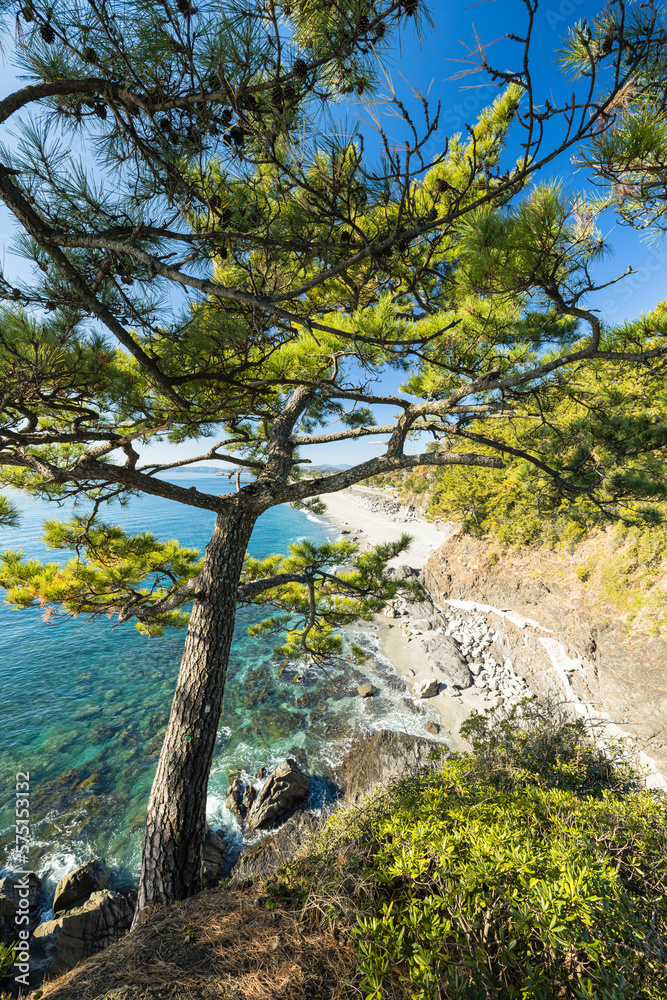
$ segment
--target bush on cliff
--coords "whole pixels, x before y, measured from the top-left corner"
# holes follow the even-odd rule
[[[523,716],[511,715],[502,724],[474,715],[464,727],[474,752],[453,755],[443,764],[404,779],[356,813],[342,812],[332,818],[314,852],[283,869],[268,886],[270,908],[288,901],[350,931],[357,947],[363,993],[373,999],[451,1000],[594,998],[601,1000],[656,1000],[667,996],[667,807],[657,796],[642,790],[639,778],[613,749],[605,751],[588,737],[582,724],[545,717],[539,708],[523,707]]]

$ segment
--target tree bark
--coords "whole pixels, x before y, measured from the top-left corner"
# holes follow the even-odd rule
[[[222,703],[226,671],[233,634],[239,581],[244,557],[257,514],[252,512],[218,516],[198,582],[198,599],[194,602],[168,725],[149,801],[138,899],[133,928],[143,922],[156,907],[190,897],[201,889],[203,839],[205,831],[206,793]]]

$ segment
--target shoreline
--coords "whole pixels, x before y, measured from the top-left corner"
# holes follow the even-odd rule
[[[432,553],[457,532],[457,526],[451,522],[433,523],[401,506],[389,491],[357,486],[323,497],[328,509],[322,516],[341,532],[359,543],[360,548],[398,539],[402,533],[412,534],[414,540],[407,551],[389,562],[389,566],[406,565],[421,571]],[[392,664],[398,676],[404,679],[411,694],[416,683],[433,676],[434,670],[419,642],[419,631],[412,628],[412,614],[408,610],[398,620],[390,621],[380,613],[373,618],[374,630],[379,639],[380,651]],[[459,734],[460,725],[475,710],[480,713],[489,706],[475,686],[455,693],[449,685],[437,695],[419,701],[435,710],[440,717],[440,732],[432,735],[455,750],[468,751],[471,745]],[[364,499],[388,505],[388,511],[372,511],[364,503]],[[398,508],[395,514],[391,511],[395,503]]]
[[[403,532],[413,535],[415,541],[405,553],[389,562],[389,566],[406,565],[416,570],[422,570],[430,555],[459,530],[453,522],[432,523],[399,503],[391,492],[356,486],[326,497],[327,513],[321,516],[360,544],[360,548],[399,538]],[[408,603],[393,621],[383,614],[375,615],[373,630],[378,637],[381,654],[392,664],[397,675],[405,680],[411,694],[416,683],[438,674],[421,642],[435,632],[422,633],[422,611],[414,613]],[[473,710],[481,714],[501,703],[503,699],[487,698],[476,685],[458,691],[448,683],[436,696],[421,700],[440,715],[440,731],[435,736],[455,750],[468,751],[471,747],[458,731]],[[569,680],[554,660],[565,694],[565,700],[578,716],[594,721],[609,739],[627,739],[638,764],[645,772],[647,787],[667,791],[667,777],[654,760],[634,739],[628,728],[614,723],[606,713],[594,710],[592,706],[568,695]],[[523,628],[528,625],[543,628],[538,623],[517,614],[468,601],[448,601],[451,611],[460,608],[466,613],[481,612],[484,617],[506,617]],[[551,645],[561,646],[555,641]]]

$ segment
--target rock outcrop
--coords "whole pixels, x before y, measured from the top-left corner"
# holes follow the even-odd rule
[[[83,905],[67,909],[54,919],[40,924],[34,932],[31,952],[34,970],[48,971],[49,976],[57,975],[74,967],[77,963],[114,943],[129,930],[133,915],[133,905],[123,894],[107,889],[93,892]]]
[[[223,831],[216,831],[208,827],[204,838],[203,853],[203,878],[204,886],[208,888],[217,886],[221,879],[226,876],[228,869],[228,856],[227,845],[222,835]]]
[[[371,792],[378,788],[386,786],[390,781],[423,766],[432,765],[431,755],[436,754],[439,760],[443,754],[450,753],[443,744],[420,737],[383,730],[376,733],[357,750],[353,752],[344,769],[345,802],[358,805]]]
[[[667,777],[667,642],[655,636],[629,632],[614,610],[576,575],[581,555],[527,549],[498,556],[491,543],[459,534],[451,538],[429,558],[421,578],[435,604],[471,627],[476,616],[493,638],[494,671],[483,670],[478,685],[494,680],[501,682],[503,672],[511,679],[524,680],[536,695],[551,695],[605,714],[643,747],[664,782]],[[612,539],[602,531],[585,545],[587,554],[604,555]],[[485,657],[475,655],[470,665],[483,661]]]
[[[53,903],[53,909],[55,914],[79,904],[93,893],[108,888],[110,883],[110,873],[103,859],[96,858],[80,866],[73,871],[61,878],[56,887]]]
[[[18,939],[18,928],[22,927],[32,932],[39,922],[39,896],[42,883],[40,879],[33,871],[15,882],[7,877],[0,878],[0,942],[10,944]],[[21,918],[26,912],[28,916],[27,925],[22,919],[20,924],[16,924],[16,917]]]
[[[246,808],[243,803],[242,798],[243,797],[244,785],[240,777],[235,777],[233,781],[227,786],[225,803],[230,812],[238,818],[242,823],[246,815]]]
[[[321,819],[313,813],[298,811],[289,819],[272,835],[264,838],[260,843],[252,846],[243,851],[233,869],[232,880],[235,884],[249,878],[265,877],[294,856],[300,848],[310,843],[321,824]]]
[[[247,824],[252,829],[269,829],[280,821],[287,819],[293,810],[307,799],[310,791],[308,779],[293,759],[286,759],[268,777],[247,815]]]

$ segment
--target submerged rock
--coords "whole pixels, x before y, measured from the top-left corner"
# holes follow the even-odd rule
[[[72,907],[88,897],[94,892],[108,888],[110,879],[110,873],[103,859],[97,858],[82,865],[60,879],[57,885],[53,902],[53,909],[55,913]]]
[[[252,829],[267,829],[275,825],[283,818],[287,818],[290,812],[308,798],[310,789],[308,779],[300,770],[294,759],[288,759],[279,765],[269,776],[252,806],[247,817],[248,826]]]

